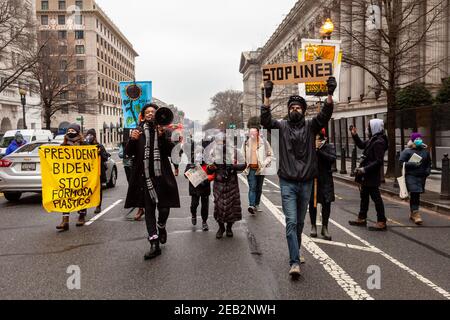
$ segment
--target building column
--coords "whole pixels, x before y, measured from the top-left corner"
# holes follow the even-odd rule
[[[361,98],[364,94],[364,86],[365,88],[364,79],[364,71],[361,67],[351,66],[351,84],[352,82],[351,91],[351,102],[356,104],[361,102]],[[365,13],[361,11],[365,9],[353,5],[352,9],[352,16],[355,16],[355,19],[352,19],[352,33],[353,37],[360,37],[363,41],[364,37],[365,27],[364,21],[361,21],[361,15]],[[356,40],[352,39],[352,54],[354,58],[360,59],[364,59],[364,49]]]
[[[346,3],[340,3],[340,23],[338,26],[338,30],[340,38],[342,42],[342,46],[343,54],[347,54],[351,52],[352,43],[351,38],[347,33],[351,31],[351,6]],[[351,95],[351,87],[352,83],[351,76],[351,68],[348,64],[343,64],[341,70],[341,77],[339,86],[340,94],[340,102],[347,103]]]

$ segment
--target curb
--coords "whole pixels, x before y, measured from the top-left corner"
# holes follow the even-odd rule
[[[444,215],[450,216],[450,207],[434,203],[427,200],[425,200],[421,199],[420,204],[423,207]],[[381,186],[380,188],[380,192],[384,195],[386,195],[394,198],[397,200],[405,201],[398,196],[398,193],[388,189],[386,189]],[[341,182],[347,184],[355,186],[359,186],[360,185],[351,179],[340,176],[334,175],[334,177],[336,180]]]

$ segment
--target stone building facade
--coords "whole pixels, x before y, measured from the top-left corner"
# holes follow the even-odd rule
[[[1,92],[0,93],[0,134],[4,134],[8,130],[24,129],[22,106],[19,91],[19,80],[16,84],[12,84]],[[25,111],[26,123],[28,129],[41,129],[41,114],[40,97],[36,94],[27,86],[22,87],[27,90]],[[3,49],[0,55],[0,82],[3,83],[4,79],[14,73],[10,66],[20,54],[20,48],[13,48],[15,47],[10,45]],[[34,1],[30,0],[23,0],[23,5],[29,7],[32,12],[34,12]],[[26,74],[21,78],[27,78]]]
[[[36,0],[36,14],[39,27],[39,31],[52,31],[57,32],[62,44],[76,46],[77,70],[86,75],[83,85],[87,99],[99,101],[94,105],[84,108],[80,108],[76,111],[68,110],[56,113],[52,119],[52,130],[62,133],[69,124],[75,122],[79,123],[82,117],[84,129],[95,128],[100,141],[107,146],[116,146],[121,139],[122,125],[122,103],[120,95],[119,82],[124,81],[133,81],[135,77],[135,60],[138,55],[133,46],[114,23],[98,5],[94,0]]]
[[[352,50],[352,39],[339,32],[341,22],[354,30],[365,30],[365,24],[361,21],[352,21],[352,19],[343,19],[344,15],[356,8],[348,8],[348,2],[336,0],[298,0],[294,6],[263,47],[255,51],[242,52],[241,56],[240,71],[243,75],[244,94],[242,104],[245,123],[250,117],[259,115],[259,106],[262,100],[260,87],[262,82],[261,71],[261,65],[296,61],[301,44],[301,39],[319,39],[319,31],[326,18],[331,18],[337,28],[330,39],[342,41],[342,51]],[[343,64],[342,68],[339,86],[340,100],[337,104],[334,115],[334,120],[369,115],[373,116],[385,114],[387,110],[386,99],[378,88],[374,79],[369,73],[360,68]],[[425,77],[424,81],[431,90],[435,90],[440,85],[443,78],[450,76],[450,13],[447,8],[444,20],[440,21],[432,32],[436,40],[432,45],[427,44],[420,49],[422,53],[421,58],[440,62],[439,66],[433,70]],[[275,87],[273,105],[277,107],[274,111],[275,117],[282,118],[287,114],[286,102],[289,95],[298,93],[298,86]],[[423,10],[431,8],[438,0],[424,0]],[[314,113],[315,108],[311,105],[310,115]]]

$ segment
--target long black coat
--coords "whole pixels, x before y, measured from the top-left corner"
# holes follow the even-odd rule
[[[107,177],[106,173],[107,170],[106,163],[108,160],[110,156],[110,155],[102,144],[98,144],[99,151],[101,162],[101,183],[107,183]]]
[[[153,151],[150,152],[150,173],[159,201],[158,206],[164,208],[180,208],[180,201],[177,183],[169,159],[174,145],[171,141],[169,133],[158,138],[159,147],[161,156],[161,165],[162,177],[155,177],[153,167]],[[145,179],[144,166],[145,136],[143,133],[138,140],[130,140],[126,147],[125,153],[130,157],[134,157],[133,164],[134,164],[130,179],[125,208],[145,207],[144,194],[148,191]],[[153,150],[154,130],[150,130],[151,134],[151,150]]]
[[[326,143],[322,148],[317,151],[318,163],[318,190],[317,197],[318,203],[324,204],[325,203],[330,203],[335,201],[335,194],[333,176],[332,166],[337,158],[335,148],[333,144]]]
[[[189,195],[192,196],[196,196],[200,197],[209,196],[211,195],[211,182],[207,180],[206,180],[200,184],[196,187],[194,187],[189,181]],[[187,164],[185,172],[186,172],[191,169],[196,167],[192,164]]]
[[[238,172],[245,170],[246,166],[245,164],[239,165],[228,165],[222,164],[220,165],[216,165],[217,170],[212,171],[208,169],[208,174],[216,173],[216,176],[214,182],[213,192],[214,196],[214,217],[218,223],[233,223],[242,220],[242,212],[238,176]]]
[[[385,134],[380,133],[375,135],[370,139],[364,142],[360,139],[358,135],[353,136],[354,141],[357,147],[364,150],[363,153],[362,159],[360,164],[360,168],[364,168],[366,174],[362,175],[358,175],[355,180],[363,186],[370,187],[379,187],[381,184],[381,167],[384,166],[384,159],[385,153],[388,149],[388,140]]]
[[[427,177],[431,174],[431,158],[429,153],[426,149],[426,147],[418,148],[414,147],[412,142],[410,142],[407,149],[402,152],[400,158],[400,164],[403,169],[403,164],[405,164],[406,174],[406,183],[408,191],[414,193],[425,193],[425,186]],[[415,164],[408,162],[415,153],[422,157],[422,160],[419,166]]]

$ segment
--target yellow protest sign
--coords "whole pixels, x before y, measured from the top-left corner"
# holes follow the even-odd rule
[[[73,212],[98,206],[100,203],[100,158],[97,146],[42,146],[39,150],[42,180],[42,192],[43,206],[47,212],[62,212],[64,213]]]

